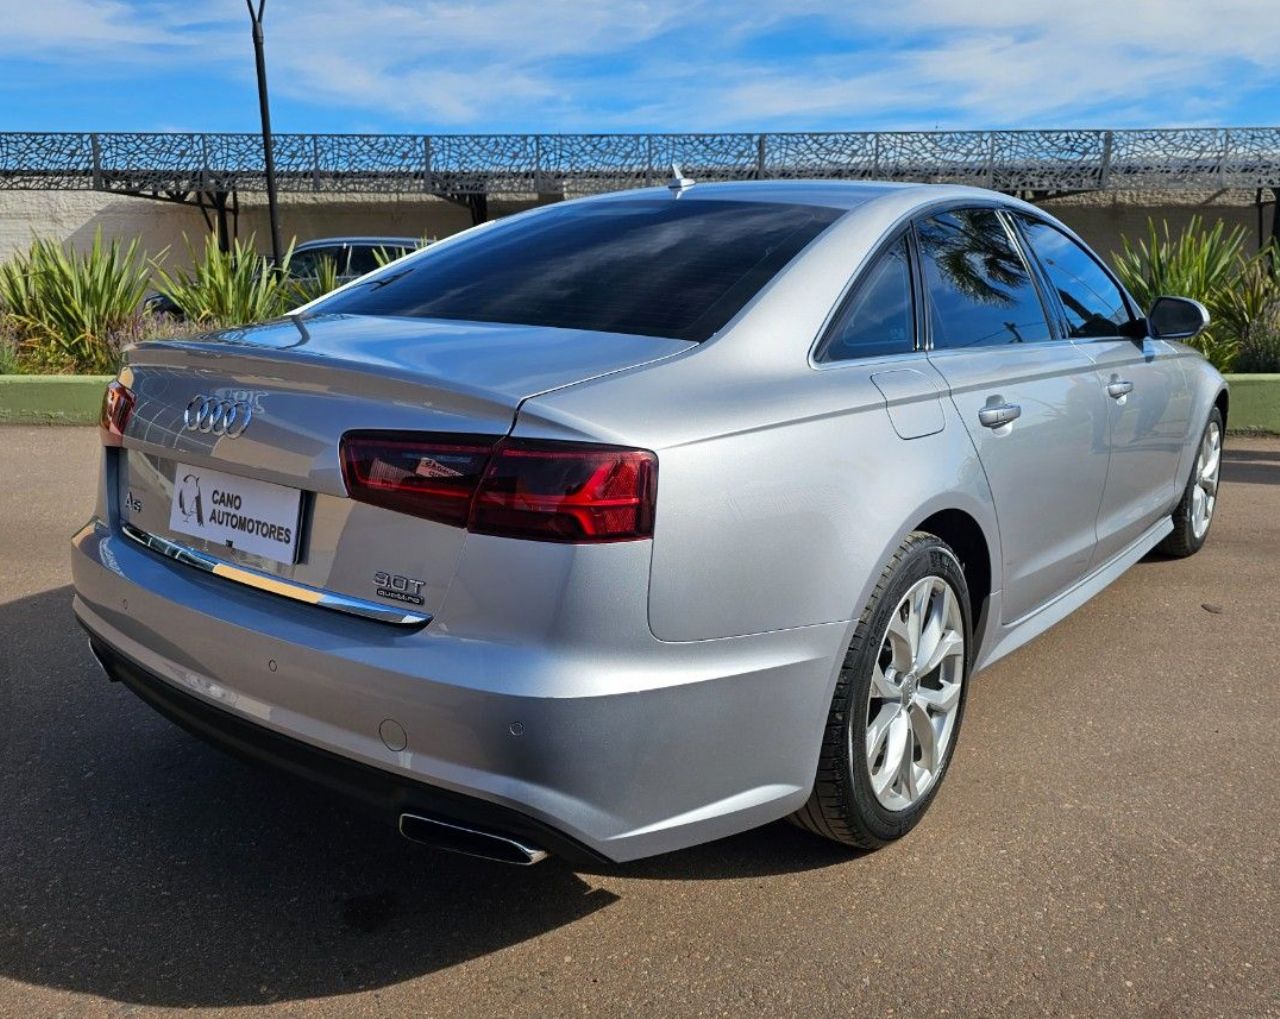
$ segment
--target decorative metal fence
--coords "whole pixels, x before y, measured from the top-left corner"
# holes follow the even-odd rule
[[[674,161],[696,180],[795,178],[912,180],[974,184],[1006,191],[1052,192],[1138,188],[1280,188],[1280,128],[1205,128],[1201,129],[923,132],[823,132],[746,134],[382,135],[280,134],[273,141],[280,191],[472,194],[590,193],[662,182]],[[83,189],[146,194],[178,194],[265,190],[261,136],[251,134],[141,133],[10,133],[0,133],[0,189]]]

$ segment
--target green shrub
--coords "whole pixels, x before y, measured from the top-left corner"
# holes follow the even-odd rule
[[[327,294],[339,286],[338,265],[332,257],[323,257],[316,263],[314,275],[306,277],[295,277],[290,280],[292,295],[291,307],[300,306]]]
[[[114,372],[119,360],[119,334],[136,315],[147,286],[149,268],[136,238],[125,246],[114,240],[105,246],[99,229],[88,252],[72,252],[52,240],[34,240],[29,250],[0,265],[0,309],[8,321],[8,328],[22,336],[14,356],[44,371]]]
[[[1249,259],[1244,254],[1247,233],[1243,227],[1228,229],[1222,221],[1207,229],[1199,216],[1194,216],[1177,236],[1172,235],[1167,221],[1162,221],[1160,228],[1149,218],[1147,238],[1132,244],[1127,237],[1122,237],[1122,251],[1113,258],[1116,271],[1142,308],[1149,309],[1156,298],[1162,295],[1174,295],[1194,298],[1204,304],[1210,312],[1211,324],[1193,343],[1220,370],[1230,370],[1240,346],[1240,336],[1228,319],[1232,293]]]
[[[1244,373],[1280,373],[1280,299],[1275,299],[1256,317],[1251,321],[1241,343],[1234,367],[1236,371]]]
[[[1209,229],[1197,215],[1174,237],[1166,220],[1158,228],[1153,220],[1148,220],[1147,238],[1134,244],[1122,237],[1123,251],[1113,259],[1118,273],[1143,308],[1149,308],[1156,297],[1165,294],[1193,297],[1210,309],[1211,325],[1194,343],[1219,370],[1249,372],[1280,371],[1280,247],[1273,245],[1250,257],[1245,253],[1246,231],[1242,226],[1227,230],[1221,220]]]
[[[1229,289],[1222,310],[1223,323],[1238,340],[1239,347],[1233,368],[1241,372],[1280,372],[1280,247],[1274,244],[1244,265],[1234,286]]]
[[[7,315],[0,313],[0,375],[15,374],[22,374],[22,367],[18,353],[20,334],[16,325]]]
[[[269,320],[283,315],[298,303],[296,285],[286,276],[293,246],[286,252],[281,266],[273,268],[268,257],[254,252],[252,236],[247,241],[234,240],[230,252],[219,249],[216,236],[206,235],[202,252],[196,252],[190,241],[185,241],[194,267],[170,272],[159,265],[155,265],[159,291],[184,310],[187,320],[209,326],[231,327]]]

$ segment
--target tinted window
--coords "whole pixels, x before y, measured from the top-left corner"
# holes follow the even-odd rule
[[[956,210],[924,220],[917,226],[934,348],[947,348],[1043,341],[1052,337],[1039,296],[1022,256],[1013,245],[997,214],[992,209]]]
[[[1077,243],[1056,228],[1042,221],[1019,216],[1020,221],[1029,243],[1059,297],[1066,315],[1069,335],[1073,337],[1092,337],[1115,336],[1131,319],[1121,291],[1093,257]]]
[[[349,275],[358,276],[371,272],[390,261],[400,257],[410,250],[402,246],[358,245],[352,245],[348,271]]]
[[[345,272],[344,257],[344,248],[340,246],[312,248],[295,253],[289,264],[289,275],[301,278],[311,278],[317,276],[321,262],[326,261],[332,263],[339,276]]]
[[[880,256],[855,286],[853,293],[828,333],[817,359],[824,362],[913,351],[915,341],[914,310],[907,244],[904,237]]]
[[[696,340],[709,338],[814,238],[841,214],[841,210],[795,205],[707,200],[685,197],[580,203],[495,225],[457,242],[430,249],[410,264],[382,273],[318,306],[315,312],[402,316],[552,326]]]

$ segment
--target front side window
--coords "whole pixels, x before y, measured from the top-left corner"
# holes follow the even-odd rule
[[[1130,323],[1129,309],[1120,289],[1092,256],[1072,239],[1048,223],[1019,214],[1018,219],[1032,251],[1041,264],[1059,298],[1066,316],[1068,333],[1073,338],[1115,337]]]
[[[1022,257],[994,209],[968,209],[942,213],[921,221],[917,227],[933,346],[940,349],[1037,342],[1053,338],[1036,286]]]
[[[905,236],[879,256],[859,281],[819,348],[816,361],[830,362],[908,352],[915,348],[915,323],[909,253]]]
[[[685,195],[678,198],[612,200],[571,204],[492,226],[456,242],[429,249],[409,263],[382,271],[318,305],[312,312],[492,322],[601,331],[701,341],[718,331],[807,245],[842,214],[842,210],[808,205],[711,200]]]

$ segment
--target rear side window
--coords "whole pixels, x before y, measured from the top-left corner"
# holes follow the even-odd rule
[[[1053,337],[1037,290],[1020,252],[1016,249],[995,211],[991,209],[955,210],[923,220],[917,226],[933,345],[940,349],[1046,341]]]
[[[348,274],[357,276],[366,274],[374,271],[382,265],[400,257],[407,253],[409,249],[402,246],[362,245],[353,245],[351,249],[351,256],[348,270]]]
[[[335,272],[340,275],[345,274],[346,249],[340,246],[307,249],[294,255],[289,264],[289,274],[301,278],[315,277],[319,274],[321,264],[327,262],[333,266]]]
[[[842,214],[842,210],[801,205],[707,200],[686,197],[593,202],[553,209],[508,223],[500,223],[456,243],[426,252],[412,263],[384,272],[318,305],[313,312],[416,317],[573,328],[702,341],[720,329],[797,254]]]
[[[1029,217],[1017,216],[1032,251],[1041,264],[1059,298],[1066,316],[1068,335],[1075,338],[1114,337],[1131,321],[1128,307],[1120,289],[1090,253],[1062,232],[1049,224]]]
[[[905,236],[881,254],[855,285],[853,292],[825,337],[816,359],[820,362],[831,362],[909,352],[915,348],[915,322],[910,261],[906,240]]]

